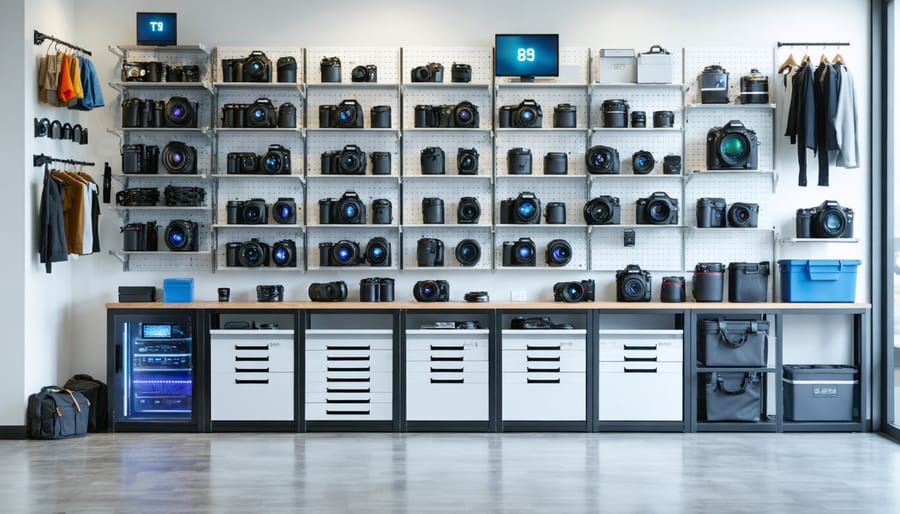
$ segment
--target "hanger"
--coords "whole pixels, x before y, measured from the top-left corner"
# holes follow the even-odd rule
[[[828,58],[825,53],[826,48],[827,47],[823,46],[822,54],[820,58],[820,64],[831,64]]]
[[[808,45],[805,50],[805,52],[802,58],[801,59],[801,65],[807,65],[809,64],[811,59],[808,53],[809,49]]]
[[[841,65],[846,65],[844,57],[842,55],[839,50],[838,51],[835,55],[832,60],[832,63],[836,65],[840,64]]]
[[[786,70],[790,70],[799,66],[794,57],[793,52],[791,52],[785,61],[781,64],[777,70],[777,73],[781,74],[785,72]]]

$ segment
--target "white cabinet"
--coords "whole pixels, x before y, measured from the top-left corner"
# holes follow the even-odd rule
[[[210,420],[215,421],[294,421],[294,376],[294,330],[210,330]]]
[[[586,329],[566,330],[502,330],[502,420],[507,421],[582,421],[586,419]]]
[[[406,357],[407,372],[406,389],[406,403],[407,421],[487,421],[489,417],[489,402],[488,359],[489,331],[480,329],[470,330],[407,330]]]
[[[683,421],[683,330],[599,330],[598,418],[602,421]]]

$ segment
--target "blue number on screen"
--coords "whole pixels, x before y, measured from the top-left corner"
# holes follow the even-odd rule
[[[151,32],[163,32],[164,30],[164,22],[162,21],[149,21]]]
[[[533,62],[535,59],[535,50],[532,48],[517,48],[517,60],[520,62]]]

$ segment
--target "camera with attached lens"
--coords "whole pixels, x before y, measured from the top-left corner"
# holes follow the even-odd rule
[[[226,210],[227,224],[252,225],[267,224],[268,220],[267,209],[267,205],[263,199],[256,198],[244,201],[231,200],[226,203]]]
[[[532,267],[536,266],[536,248],[535,244],[531,238],[524,237],[514,241],[504,241],[502,244],[502,265],[507,267],[510,266],[516,266],[521,267],[525,266]]]
[[[172,83],[185,82],[200,82],[200,70],[198,65],[182,65],[180,66],[168,66],[166,70],[166,82]]]
[[[444,266],[444,244],[442,240],[434,238],[420,238],[417,242],[417,265],[420,267],[437,267]]]
[[[443,78],[444,66],[438,63],[429,63],[421,66],[415,67],[411,70],[411,82],[433,82],[438,83],[443,82]]]
[[[232,152],[227,154],[227,174],[256,174],[259,170],[260,158],[256,153],[250,152]]]
[[[709,130],[707,136],[707,167],[711,170],[741,169],[752,170],[758,169],[758,149],[759,143],[755,131],[748,129],[739,120],[731,120],[722,127],[715,127]]]
[[[758,225],[758,219],[759,205],[754,203],[736,202],[728,208],[727,218],[729,226],[737,228],[756,228]]]
[[[510,198],[501,201],[500,210],[500,214],[501,224],[539,224],[541,215],[541,204],[539,199],[531,192],[522,192],[515,198]]]
[[[260,242],[258,239],[254,238],[246,242],[233,242],[225,244],[226,256],[226,267],[245,267],[249,268],[262,267],[268,267],[270,258],[270,245]]]
[[[416,105],[414,109],[414,128],[478,128],[480,124],[480,117],[477,106],[467,100],[454,105],[449,104],[437,105]]]
[[[261,172],[268,175],[289,175],[291,172],[291,155],[290,150],[279,144],[269,145],[267,152],[260,158],[259,167]]]
[[[144,223],[127,223],[121,230],[123,234],[123,251],[129,252],[142,251],[157,251],[157,225],[155,221],[149,221]]]
[[[379,236],[371,239],[367,244],[363,256],[364,260],[371,266],[391,266],[391,246],[389,241],[384,237]]]
[[[721,228],[726,226],[726,202],[724,198],[703,197],[698,199],[696,205],[697,228]]]
[[[798,209],[796,215],[796,232],[798,238],[853,238],[853,228],[854,214],[851,208],[842,207],[837,201],[827,200],[815,207]]]
[[[586,164],[588,172],[592,174],[619,174],[621,169],[619,155],[617,149],[602,145],[595,145],[588,150],[585,157]]]
[[[223,128],[275,128],[279,126],[279,117],[278,110],[269,98],[260,98],[250,104],[225,104],[223,107],[223,113],[222,124]]]
[[[182,142],[172,141],[167,144],[163,150],[161,159],[163,166],[169,173],[176,174],[197,174],[197,149]]]
[[[548,202],[545,208],[545,222],[548,224],[566,224],[566,205],[562,202]]]
[[[473,197],[462,197],[459,201],[457,211],[457,223],[462,224],[478,224],[481,213],[481,207],[477,198]]]
[[[392,224],[392,203],[387,199],[374,199],[372,203],[372,224]]]
[[[279,197],[272,205],[272,216],[275,222],[279,224],[286,224],[291,225],[297,223],[297,208],[295,199],[287,197]]]
[[[282,302],[283,300],[284,289],[283,285],[257,285],[256,288],[258,302]]]
[[[273,264],[277,267],[297,267],[297,252],[295,240],[285,239],[274,243],[271,248],[271,259]]]
[[[164,241],[167,247],[172,251],[187,252],[193,252],[198,251],[198,242],[199,237],[198,230],[198,223],[188,220],[173,220],[167,225],[164,235]]]
[[[121,77],[121,81],[132,82],[161,82],[163,77],[163,73],[166,67],[162,62],[125,62],[122,64]]]
[[[272,64],[270,59],[262,51],[254,50],[246,58],[240,59],[222,59],[223,77],[223,82],[271,82],[271,70]]]
[[[479,243],[473,239],[462,239],[457,245],[455,249],[455,256],[460,265],[466,267],[475,266],[479,261],[481,257],[481,248]]]
[[[320,200],[319,203],[320,224],[366,224],[366,207],[355,191],[347,191],[339,199],[329,198]]]
[[[513,175],[530,175],[532,172],[532,154],[530,149],[519,147],[508,150],[507,155],[507,166],[508,174]]]
[[[421,164],[421,173],[424,175],[441,175],[445,173],[445,155],[443,150],[439,147],[426,147],[421,152],[420,158]]]
[[[585,222],[590,225],[616,225],[621,223],[621,210],[620,201],[618,197],[606,195],[601,195],[590,200],[585,204],[583,212]]]
[[[476,175],[478,172],[479,158],[479,154],[475,148],[459,148],[457,155],[457,166],[458,174],[463,175]]]
[[[542,128],[542,108],[534,99],[525,99],[517,105],[502,106],[499,111],[499,128]]]
[[[632,157],[632,167],[634,174],[648,174],[652,172],[655,166],[655,160],[652,154],[647,151],[641,150],[634,153]]]
[[[320,266],[324,267],[329,266],[357,266],[364,260],[357,242],[346,240],[341,240],[334,243],[328,242],[319,243],[319,250]]]
[[[371,278],[365,278],[360,280],[360,302],[394,302],[394,279],[381,277],[373,277]]]
[[[649,302],[651,299],[651,276],[649,272],[643,270],[637,265],[628,264],[624,270],[618,270],[616,273],[617,295],[617,301],[622,302]]]
[[[572,247],[566,240],[560,239],[554,239],[547,244],[545,255],[548,266],[555,267],[566,266],[571,260],[573,253]]]
[[[122,146],[122,171],[126,174],[154,174],[158,173],[159,158],[159,147],[155,145],[133,144],[127,144]]]
[[[364,112],[362,107],[358,101],[351,99],[346,99],[335,105],[319,105],[319,128],[364,128]]]
[[[323,283],[312,283],[307,290],[311,301],[324,302],[337,302],[346,300],[348,292],[347,285],[343,280]]]
[[[365,174],[367,163],[366,153],[361,150],[357,145],[345,145],[344,149],[330,152],[324,152],[321,157],[321,174],[326,175],[336,174],[339,175],[361,175]]]
[[[164,128],[198,128],[198,122],[199,103],[180,96],[174,96],[165,101],[164,108]]]
[[[354,67],[351,71],[351,82],[364,82],[373,83],[377,82],[377,66],[373,64],[361,65]]]
[[[664,192],[654,192],[649,197],[637,199],[636,218],[636,224],[667,225],[674,225],[678,224],[678,200],[670,197]]]
[[[445,280],[425,280],[416,282],[413,289],[413,295],[416,300],[420,302],[445,302],[449,301],[449,282]]]
[[[553,288],[554,296],[554,301],[559,302],[573,303],[595,301],[595,282],[591,279],[574,282],[559,282],[555,284]]]

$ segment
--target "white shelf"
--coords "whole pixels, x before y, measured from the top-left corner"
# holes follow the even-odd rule
[[[475,175],[464,175],[456,173],[447,173],[443,174],[431,174],[403,175],[402,179],[423,179],[452,180],[481,179],[490,179],[494,178],[490,175],[477,174]]]
[[[580,133],[587,134],[591,131],[587,128],[556,128],[551,126],[551,127],[532,128],[514,127],[508,127],[494,129],[496,133],[520,133],[524,134],[529,133]]]
[[[441,228],[479,228],[490,229],[492,225],[483,223],[473,224],[447,223],[441,224],[403,224],[402,229],[414,229]]]
[[[131,81],[113,81],[108,84],[117,91],[122,92],[127,89],[145,89],[149,90],[156,89],[175,89],[179,90],[188,89],[203,89],[211,93],[211,83],[207,81],[191,82],[153,82]]]
[[[150,51],[157,52],[195,52],[209,55],[211,50],[202,44],[196,44],[194,45],[151,46],[123,45],[111,46],[107,48],[112,52],[123,57],[125,52],[134,51],[146,52]]]
[[[368,172],[365,174],[329,174],[325,175],[317,174],[307,174],[307,180],[313,179],[334,180],[345,180],[349,179],[354,180],[379,180],[390,179],[396,181],[400,180],[400,176],[391,174],[385,175],[374,175]]]
[[[259,173],[255,174],[215,174],[210,176],[219,180],[246,180],[251,179],[268,181],[275,180],[281,180],[286,181],[291,180],[303,183],[305,182],[303,175],[295,174],[283,175],[285,174],[268,174]]]
[[[133,179],[131,178],[143,179],[150,178],[172,180],[204,180],[210,177],[206,174],[180,174],[158,173],[115,173],[110,176],[118,180]]]
[[[396,223],[388,224],[378,224],[367,223],[363,224],[311,224],[307,225],[307,228],[314,229],[358,229],[362,230],[367,229],[373,229],[375,230],[383,228],[388,229],[396,229],[400,227],[400,225]]]
[[[306,335],[374,335],[393,336],[393,329],[306,329]],[[383,302],[389,304],[392,302]],[[333,302],[337,304],[341,302]]]
[[[476,83],[470,82],[466,83],[462,82],[409,82],[401,84],[403,89],[429,89],[442,88],[465,89],[491,89],[491,83]]]
[[[202,255],[210,255],[213,253],[209,250],[201,250],[199,251],[190,252],[184,251],[123,251],[117,252],[121,255],[132,256],[136,255],[145,256],[184,256],[186,257]]]
[[[714,233],[747,233],[774,232],[774,228],[754,227],[700,227],[686,226],[685,229],[693,233],[713,234]]]
[[[294,330],[284,329],[209,329],[209,335],[229,335],[244,336],[248,335],[266,337],[272,335],[294,335]]]
[[[708,110],[725,109],[725,110],[732,109],[745,109],[768,110],[773,110],[776,108],[776,104],[772,103],[766,104],[735,104],[731,103],[723,104],[712,104],[693,103],[684,105],[685,109],[693,109],[700,110],[704,109]]]
[[[633,224],[629,225],[621,224],[609,224],[605,225],[587,225],[590,233],[594,230],[610,230],[633,229],[656,229],[677,230],[681,230],[687,228],[682,225],[675,225],[669,224],[665,225],[643,224]]]
[[[554,179],[587,181],[588,175],[574,174],[545,174],[541,173],[523,174],[518,174],[500,173],[499,170],[495,178],[500,179],[512,179],[516,180],[531,179],[551,180]]]
[[[267,127],[253,128],[243,127],[245,128],[236,128],[216,127],[215,131],[219,133],[262,133],[266,132],[279,133],[300,133],[301,135],[305,132],[304,129],[298,127],[294,128],[281,128],[275,127],[271,128]]]
[[[303,83],[275,82],[215,82],[213,84],[216,89],[250,89],[254,90],[277,89],[294,89],[302,92],[303,87]]]
[[[590,87],[597,88],[639,88],[662,89],[674,89],[683,90],[685,86],[680,83],[609,83],[593,82]]]
[[[234,272],[267,273],[288,273],[286,272],[299,273],[304,271],[300,266],[286,267],[280,267],[271,265],[269,266],[246,267],[236,266],[231,267],[225,266],[217,267],[215,271],[218,272]],[[225,331],[229,333],[233,331]]]
[[[407,128],[402,131],[405,133],[440,133],[442,132],[447,133],[452,132],[475,133],[492,133],[492,128],[472,128],[456,127],[434,128],[417,128],[413,127],[411,128]]]
[[[115,210],[120,212],[137,211],[165,211],[169,210],[188,211],[211,211],[211,206],[176,206],[156,205],[154,206],[134,206],[130,207],[126,206],[116,206]]]
[[[607,132],[610,133],[633,133],[637,134],[656,133],[682,133],[682,127],[669,127],[665,128],[659,127],[632,128],[630,127],[618,128],[594,127],[590,131],[601,133]]]
[[[399,89],[402,85],[398,83],[363,82],[354,82],[319,83],[310,83],[306,84],[307,89],[351,89],[355,88],[372,89]]]
[[[781,243],[806,244],[834,243],[839,244],[855,244],[859,243],[859,239],[855,238],[783,238],[778,240]]]
[[[487,329],[463,329],[449,328],[445,329],[439,328],[435,328],[431,329],[406,329],[406,335],[423,335],[440,337],[444,336],[457,337],[466,337],[474,335],[488,335],[490,331]]]
[[[568,335],[586,335],[586,329],[502,329],[502,336],[521,336],[525,335],[530,336],[553,335],[551,336]],[[579,302],[588,305],[594,302]]]
[[[614,180],[622,179],[631,180],[643,180],[670,179],[681,180],[683,175],[679,174],[665,174],[659,173],[637,174],[629,172],[628,173],[612,174],[594,174],[588,175],[591,181],[600,180],[600,181],[613,179]]]
[[[397,135],[399,137],[400,130],[392,128],[307,128],[306,130],[308,134],[335,134],[346,133],[350,134],[355,133],[364,133],[368,134],[377,133],[389,133]]]
[[[211,228],[218,229],[260,229],[267,230],[290,229],[304,229],[303,225],[297,224],[275,224],[269,223],[267,224],[213,224]]]

